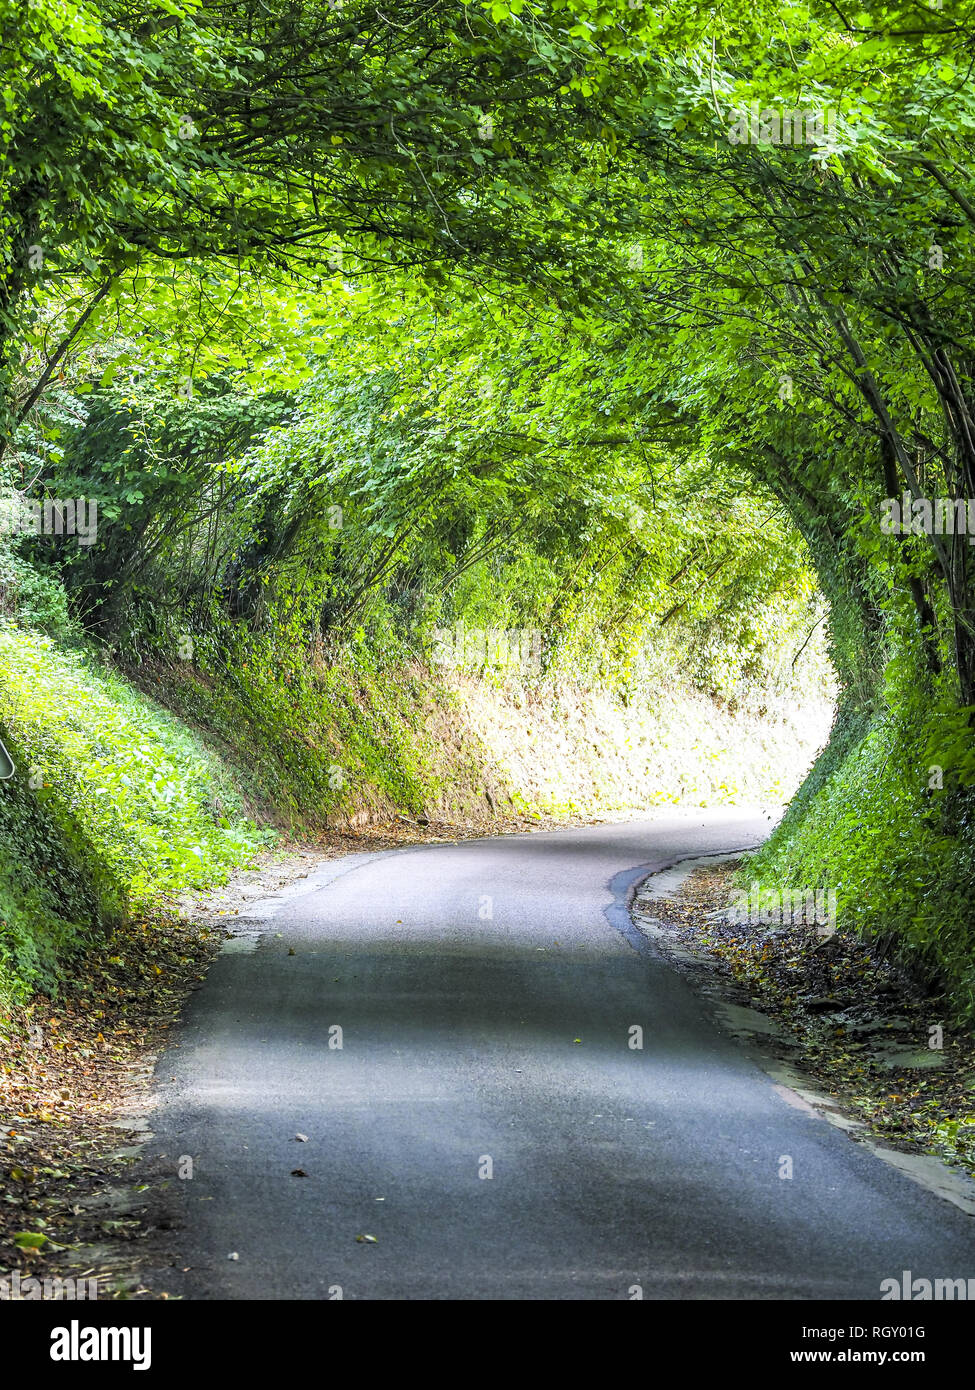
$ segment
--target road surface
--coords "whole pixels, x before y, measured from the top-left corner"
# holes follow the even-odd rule
[[[286,903],[252,951],[219,956],[157,1071],[161,1096],[148,1155],[176,1208],[178,1267],[155,1275],[160,1286],[194,1299],[631,1299],[879,1298],[882,1278],[975,1278],[975,1223],[823,1122],[786,1102],[738,1044],[720,1033],[689,986],[627,923],[625,893],[644,874],[687,856],[754,846],[769,826],[756,814],[704,811],[639,822],[410,848],[341,860],[326,869],[332,881]],[[785,1155],[792,1159],[792,1179],[779,1177]]]

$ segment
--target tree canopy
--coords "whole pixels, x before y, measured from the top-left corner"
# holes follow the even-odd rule
[[[4,1],[0,297],[0,389],[4,482],[14,493],[93,497],[104,521],[96,545],[58,545],[51,563],[85,632],[130,654],[172,653],[187,636],[216,663],[256,639],[296,655],[371,639],[426,653],[433,632],[455,621],[545,630],[546,657],[624,679],[642,648],[672,642],[714,689],[727,664],[786,673],[828,609],[829,639],[847,710],[900,710],[899,739],[947,776],[935,835],[963,836],[975,766],[975,579],[964,505],[975,496],[971,247],[975,209],[973,3],[754,3],[742,14],[692,0],[528,0],[383,4],[344,0],[9,5]]]

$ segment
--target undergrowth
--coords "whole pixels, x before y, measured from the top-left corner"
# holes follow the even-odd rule
[[[972,831],[975,801],[966,760],[971,752],[964,712],[901,680],[892,682],[872,709],[841,712],[833,737],[775,833],[742,874],[766,887],[822,887],[836,890],[839,922],[893,957],[918,977],[945,988],[958,1018],[975,1019],[975,916],[971,908],[975,883],[975,844]]]

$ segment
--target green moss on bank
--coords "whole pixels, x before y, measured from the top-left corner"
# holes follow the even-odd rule
[[[838,921],[868,939],[945,997],[947,1010],[958,1018],[975,1019],[975,836],[975,794],[969,782],[967,718],[948,702],[926,697],[916,690],[888,691],[888,699],[869,710],[849,708],[839,718],[835,734],[769,842],[750,860],[739,879],[772,888],[824,887],[836,890]]]
[[[221,881],[232,868],[247,861],[263,837],[245,817],[233,777],[184,727],[87,657],[58,650],[48,637],[9,625],[0,630],[0,694],[5,742],[15,762],[15,774],[0,787],[0,998],[20,995],[35,987],[51,992],[72,960],[128,913],[147,911],[186,887],[201,887]]]

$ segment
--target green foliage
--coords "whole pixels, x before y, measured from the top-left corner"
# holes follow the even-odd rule
[[[349,648],[341,662],[329,665],[266,639],[252,638],[228,654],[226,666],[205,671],[185,664],[153,669],[152,681],[175,710],[223,746],[252,797],[291,831],[311,830],[373,812],[420,812],[444,790],[437,772],[438,750],[424,729],[425,717],[438,701],[450,702],[447,693],[433,685],[404,648],[378,657],[362,640]],[[476,774],[477,750],[470,747],[452,760],[453,775],[460,776],[466,760],[470,773]]]
[[[4,923],[0,948],[5,988],[32,984],[53,989],[61,966],[111,926],[123,912],[155,909],[185,888],[202,888],[222,880],[233,867],[247,862],[263,837],[247,819],[230,775],[172,717],[153,709],[122,681],[79,654],[60,653],[47,637],[9,625],[0,630],[0,694],[5,712],[4,737],[17,769],[0,794],[0,834],[5,844],[2,893]]]
[[[572,332],[543,332],[521,315],[486,323],[461,300],[450,315],[433,314],[423,300],[404,303],[396,322],[360,331],[375,309],[373,289],[333,312],[331,356],[288,406],[282,398],[243,393],[231,382],[187,403],[150,390],[94,397],[83,428],[67,438],[57,486],[97,496],[104,521],[94,546],[63,545],[60,554],[75,606],[92,632],[121,641],[127,653],[175,652],[189,635],[203,660],[220,670],[246,630],[298,648],[324,639],[334,650],[364,626],[377,650],[387,642],[429,651],[434,630],[461,620],[474,628],[537,629],[544,633],[545,665],[625,684],[646,645],[671,653],[706,689],[735,700],[762,680],[801,686],[813,657],[820,685],[828,677],[813,640],[798,673],[787,668],[821,617],[807,554],[781,504],[701,454],[677,418],[663,423],[643,395],[638,355],[611,336],[583,352]]]
[[[21,625],[44,633],[63,645],[77,644],[81,640],[82,631],[70,612],[67,593],[58,574],[40,571],[16,553],[0,549],[0,615],[7,620],[13,619]]]
[[[955,710],[918,696],[916,682],[913,689],[888,689],[886,699],[874,712],[846,710],[832,740],[771,840],[742,870],[742,882],[754,879],[767,887],[823,887],[837,890],[838,920],[877,942],[879,950],[892,955],[914,975],[928,980],[937,992],[945,991],[947,1007],[957,1018],[975,1019],[975,925],[970,908],[975,881],[975,823],[971,790],[961,784],[971,740],[954,746],[964,756],[953,767],[947,759],[952,729],[959,729]],[[944,765],[931,759],[935,751],[946,756]]]
[[[124,908],[106,864],[99,862],[92,847],[86,843],[82,827],[62,803],[37,797],[28,787],[26,778],[21,773],[4,783],[0,806],[0,1003],[38,987],[50,993],[56,990],[63,966],[117,922]],[[14,730],[5,726],[1,736],[17,761],[22,754]]]
[[[404,807],[422,804],[432,775],[406,738],[408,710],[384,689],[383,664],[429,652],[442,627],[539,628],[547,671],[630,693],[661,662],[729,704],[826,690],[831,656],[845,699],[836,741],[767,852],[767,860],[836,880],[863,930],[891,933],[963,991],[966,937],[953,904],[939,927],[933,883],[967,884],[975,665],[975,577],[965,536],[883,534],[880,504],[905,495],[975,498],[974,92],[968,78],[972,0],[945,10],[902,1],[850,14],[826,0],[716,12],[713,4],[506,0],[398,6],[395,20],[370,0],[246,0],[240,5],[40,2],[14,28],[0,120],[0,405],[4,484],[16,492],[93,496],[103,510],[97,545],[16,543],[0,574],[6,609],[68,643],[80,628],[150,670],[181,670],[206,689],[210,724],[260,750],[265,791],[279,807],[339,806],[322,751],[341,744],[362,778]],[[120,823],[84,804],[100,849],[130,893],[193,875],[193,841],[214,872],[228,863],[179,764],[157,777],[133,724],[111,759],[78,744],[70,755],[100,768],[105,806],[121,801]],[[831,132],[825,144],[782,142],[780,130],[740,113],[818,111]],[[175,789],[176,836],[128,802],[128,785]],[[919,784],[925,758],[944,763],[945,795],[928,805]],[[289,710],[312,743],[303,750],[288,733]]]

